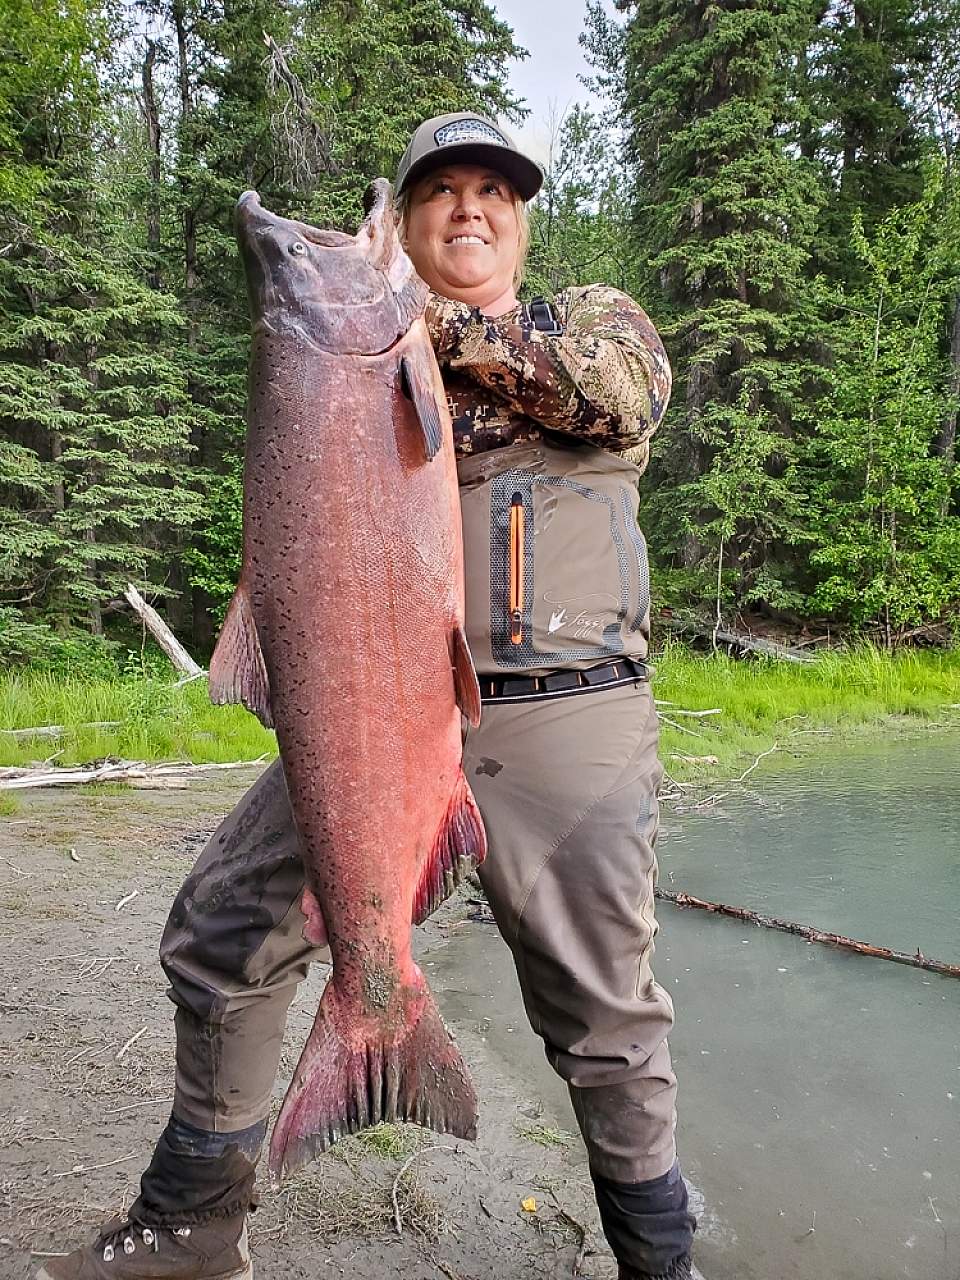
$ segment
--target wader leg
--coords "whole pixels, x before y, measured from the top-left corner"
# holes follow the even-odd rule
[[[171,984],[169,994],[176,1007],[176,1074],[173,1113],[143,1180],[132,1215],[157,1224],[184,1223],[246,1210],[252,1200],[255,1167],[265,1134],[288,1008],[311,961],[329,956],[303,940],[304,917],[299,906],[304,883],[302,860],[280,761],[269,767],[212,836],[176,898],[161,941],[160,960]]]
[[[694,1225],[675,1166],[675,1081],[666,1039],[673,1022],[673,1002],[653,978],[655,843],[658,820],[657,792],[662,772],[657,756],[657,720],[649,683],[557,699],[485,706],[480,727],[467,735],[465,768],[486,824],[490,851],[479,873],[499,926],[514,955],[527,1015],[535,1032],[543,1038],[548,1060],[567,1084],[587,1149],[606,1234],[621,1263],[655,1276],[688,1251]],[[666,1187],[666,1199],[643,1197]]]

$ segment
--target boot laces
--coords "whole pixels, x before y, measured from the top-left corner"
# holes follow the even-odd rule
[[[101,1235],[102,1255],[104,1263],[111,1263],[119,1251],[128,1256],[134,1254],[139,1245],[156,1253],[159,1249],[160,1228],[154,1228],[127,1221],[119,1225],[108,1229]],[[191,1235],[191,1227],[162,1228],[175,1237],[185,1238]]]

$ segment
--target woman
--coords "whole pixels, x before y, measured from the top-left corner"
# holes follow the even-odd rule
[[[625,1280],[689,1277],[693,1227],[674,1150],[675,1083],[666,1042],[673,1006],[652,975],[654,843],[657,824],[657,723],[646,670],[649,586],[645,547],[636,525],[638,476],[670,393],[670,371],[662,345],[646,314],[620,292],[600,286],[567,290],[553,308],[519,306],[516,294],[526,242],[525,204],[539,189],[543,174],[498,125],[474,113],[456,113],[427,121],[415,131],[400,166],[396,187],[401,232],[409,257],[433,292],[427,320],[452,407],[464,526],[468,634],[485,703],[480,727],[466,737],[464,766],[484,818],[491,850],[479,873],[501,932],[513,952],[529,1020],[568,1088],[587,1148],[603,1226]],[[290,1002],[314,954],[302,938],[303,869],[280,764],[269,769],[214,835],[174,904],[160,950],[177,1010],[177,1069],[174,1108],[127,1220],[107,1225],[93,1245],[44,1266],[37,1280],[142,1280],[156,1276],[194,1280],[250,1280],[245,1224]]]

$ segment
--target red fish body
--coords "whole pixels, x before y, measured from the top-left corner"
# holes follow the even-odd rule
[[[373,208],[356,239],[267,214],[251,192],[238,205],[238,234],[247,270],[254,325],[244,499],[244,556],[241,578],[209,671],[213,701],[240,701],[275,727],[305,863],[308,937],[329,940],[334,968],[273,1134],[271,1165],[287,1171],[347,1133],[383,1120],[405,1119],[468,1137],[475,1133],[476,1103],[469,1077],[411,953],[411,921],[423,919],[485,851],[482,824],[461,768],[461,712],[479,718],[479,692],[463,633],[463,569],[458,491],[449,413],[422,315],[426,292],[396,240],[387,183],[376,183]]]

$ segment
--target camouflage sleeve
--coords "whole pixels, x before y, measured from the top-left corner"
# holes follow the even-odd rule
[[[514,410],[553,430],[569,433],[613,452],[628,452],[640,466],[646,461],[647,443],[663,416],[671,391],[671,370],[662,342],[648,315],[626,295],[610,287],[598,285],[566,291],[557,298],[556,309],[565,322],[562,336],[551,336],[514,320],[491,319],[463,303],[432,295],[426,316],[440,365],[461,372],[495,393]]]

